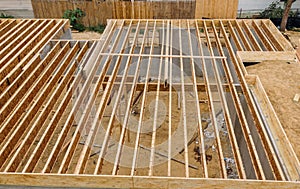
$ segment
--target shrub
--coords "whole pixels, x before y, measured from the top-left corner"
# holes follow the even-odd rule
[[[104,25],[100,24],[96,26],[92,26],[88,28],[88,30],[93,31],[100,33],[103,33],[105,29],[106,25]]]
[[[283,12],[284,10],[281,6],[279,1],[275,1],[273,2],[265,9],[260,13],[260,16],[263,18],[270,18],[268,19],[275,18],[281,18],[283,16]]]
[[[283,16],[284,9],[283,8],[281,4],[280,5],[280,1],[273,1],[271,4],[260,13],[260,17],[263,18],[273,19],[274,18],[282,18]],[[296,12],[294,12],[290,11],[289,16],[290,17],[297,17]]]
[[[14,18],[14,16],[3,13],[1,13],[0,16],[0,18]]]
[[[71,20],[70,21],[70,23],[73,28],[74,29],[79,30],[77,31],[81,32],[85,30],[85,26],[81,23],[81,19],[86,15],[85,12],[78,8],[74,9],[76,10],[66,10],[64,13],[63,18]]]

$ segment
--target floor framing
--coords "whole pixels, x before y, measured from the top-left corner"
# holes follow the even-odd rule
[[[68,186],[72,188],[84,183],[86,187],[161,187],[172,188],[187,183],[187,187],[209,186],[224,187],[244,185],[250,187],[280,186],[284,188],[298,187],[300,164],[287,138],[258,77],[247,74],[244,64],[259,62],[263,60],[286,60],[295,61],[296,53],[290,44],[269,20],[131,20],[110,20],[100,40],[92,41],[77,41],[70,38],[67,20],[18,20],[2,19],[0,23],[0,112],[0,138],[0,185]]]

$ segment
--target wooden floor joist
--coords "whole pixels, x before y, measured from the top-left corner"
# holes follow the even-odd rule
[[[284,188],[295,187],[299,178],[300,164],[257,77],[248,75],[243,63],[273,58],[277,60],[292,60],[296,54],[286,40],[269,20],[129,20],[109,20],[101,39],[93,41],[77,40],[68,39],[68,21],[57,19],[31,20],[15,19],[1,19],[0,25],[0,185],[79,187],[85,184],[90,187],[162,187],[171,188],[187,182],[187,188],[196,188],[202,186],[227,186],[238,187],[242,184],[246,187],[257,187],[278,186]],[[65,178],[64,182],[55,180]]]

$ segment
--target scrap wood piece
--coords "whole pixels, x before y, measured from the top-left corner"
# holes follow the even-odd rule
[[[293,99],[294,102],[299,102],[300,96],[300,94],[295,94],[294,98]]]

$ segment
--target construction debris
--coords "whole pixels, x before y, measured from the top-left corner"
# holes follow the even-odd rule
[[[300,96],[300,94],[295,94],[294,98],[293,99],[294,102],[299,102]]]

